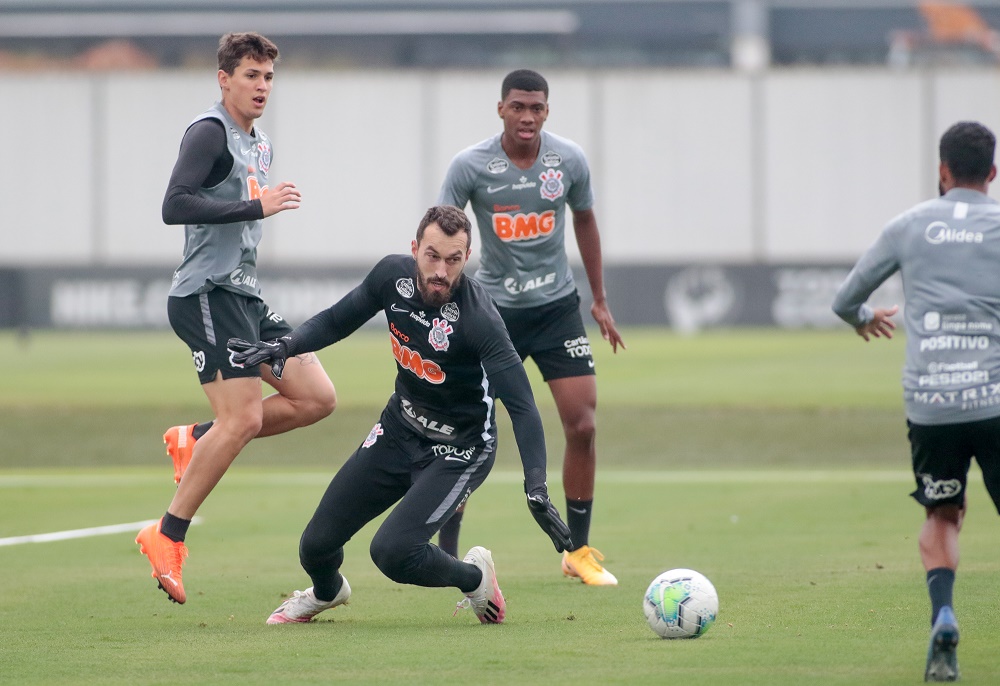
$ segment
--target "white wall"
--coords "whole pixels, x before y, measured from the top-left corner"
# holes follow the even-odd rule
[[[726,71],[552,71],[548,129],[580,142],[591,161],[606,262],[854,260],[890,218],[936,191],[936,140],[947,126],[960,119],[977,119],[1000,132],[1000,73],[993,71],[894,71],[875,69],[771,70],[755,77]],[[182,228],[162,225],[159,208],[182,133],[190,120],[219,97],[214,73],[160,72],[104,75],[59,74],[0,76],[4,97],[0,126],[7,140],[0,180],[7,197],[5,217],[0,223],[0,264],[176,264],[182,247]],[[367,263],[389,251],[405,250],[420,215],[435,200],[444,171],[455,152],[501,130],[496,108],[503,72],[278,72],[273,98],[260,125],[274,140],[273,180],[292,180],[303,190],[303,208],[267,220],[261,264]]]

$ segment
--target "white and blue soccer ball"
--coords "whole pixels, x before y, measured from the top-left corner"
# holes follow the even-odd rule
[[[718,595],[713,585],[705,576],[694,570],[680,568],[663,572],[650,583],[643,598],[643,609],[650,628],[662,638],[695,638],[705,633],[715,621],[718,611]]]

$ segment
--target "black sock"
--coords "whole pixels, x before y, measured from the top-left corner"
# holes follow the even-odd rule
[[[160,532],[175,542],[183,542],[187,531],[192,521],[177,517],[167,512],[161,520]]]
[[[317,583],[314,578],[314,594],[318,600],[325,602],[329,602],[333,600],[342,588],[343,584],[343,577],[338,571],[330,577],[328,583]]]
[[[460,511],[456,511],[448,521],[444,525],[439,532],[438,539],[438,547],[453,557],[458,558],[458,543],[461,524],[464,512]]]
[[[927,586],[932,606],[931,622],[932,626],[937,617],[939,610],[945,606],[952,606],[953,598],[953,587],[955,579],[955,571],[944,567],[940,567],[927,571]]]
[[[576,549],[588,544],[591,516],[593,505],[593,500],[573,500],[567,497],[566,501],[567,507],[567,523],[570,529],[573,543]]]
[[[199,439],[214,425],[214,420],[208,422],[195,424],[192,430],[192,434],[195,440]]]
[[[459,579],[456,584],[463,593],[468,594],[476,590],[482,582],[483,577],[483,573],[478,566],[462,562],[460,566],[462,567],[462,575],[464,578]]]

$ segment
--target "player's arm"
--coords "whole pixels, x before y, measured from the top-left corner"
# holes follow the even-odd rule
[[[466,165],[462,160],[461,152],[451,162],[444,178],[437,200],[437,205],[451,205],[464,209],[471,198],[473,187],[474,179]]]
[[[274,341],[263,341],[251,342],[236,338],[229,339],[227,346],[232,354],[232,362],[246,366],[269,364],[275,377],[281,379],[285,362],[290,357],[320,350],[350,335],[374,316],[379,309],[377,266],[363,282],[331,307],[318,313],[286,335]]]
[[[535,403],[529,381],[522,364],[518,363],[487,376],[496,390],[497,396],[503,403],[510,416],[524,471],[524,487],[530,511],[538,524],[551,539],[557,551],[561,552],[572,547],[569,529],[548,497],[546,478],[546,455],[542,422]]]
[[[603,279],[603,267],[600,237],[596,217],[592,208],[580,210],[573,210],[573,219],[575,235],[593,298],[591,313],[600,328],[602,337],[612,345],[613,352],[617,352],[618,346],[627,349],[617,329],[607,302]]]
[[[892,338],[892,331],[897,327],[891,318],[898,312],[898,306],[887,308],[872,308],[867,303],[868,298],[883,282],[899,269],[900,264],[893,237],[893,229],[891,224],[879,237],[875,243],[863,254],[838,290],[832,306],[833,311],[842,319],[853,327],[858,335],[867,342],[872,338]]]
[[[177,159],[164,198],[161,211],[164,223],[171,225],[186,224],[221,224],[262,219],[264,214],[260,200],[238,201],[219,201],[197,195],[200,188],[211,188],[225,180],[232,168],[233,159],[227,145],[224,126],[217,120],[209,118],[198,121],[190,126],[183,137]]]

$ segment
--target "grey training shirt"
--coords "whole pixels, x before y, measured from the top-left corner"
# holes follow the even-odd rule
[[[590,209],[594,201],[589,169],[582,149],[571,141],[542,130],[538,157],[529,169],[523,170],[513,164],[501,147],[501,133],[462,151],[451,161],[437,202],[463,208],[471,201],[482,242],[480,265],[475,276],[487,289],[499,306],[510,308],[525,308],[546,304],[572,293],[575,287],[565,248],[566,207],[576,210]]]
[[[902,378],[907,418],[915,423],[929,425],[962,423],[1000,416],[1000,204],[978,191],[956,187],[942,197],[919,204],[890,222],[870,249],[861,257],[836,295],[833,307],[836,314],[854,327],[872,320],[873,312],[866,302],[871,293],[898,269],[901,273],[905,300],[903,319],[906,335],[905,361]]]

